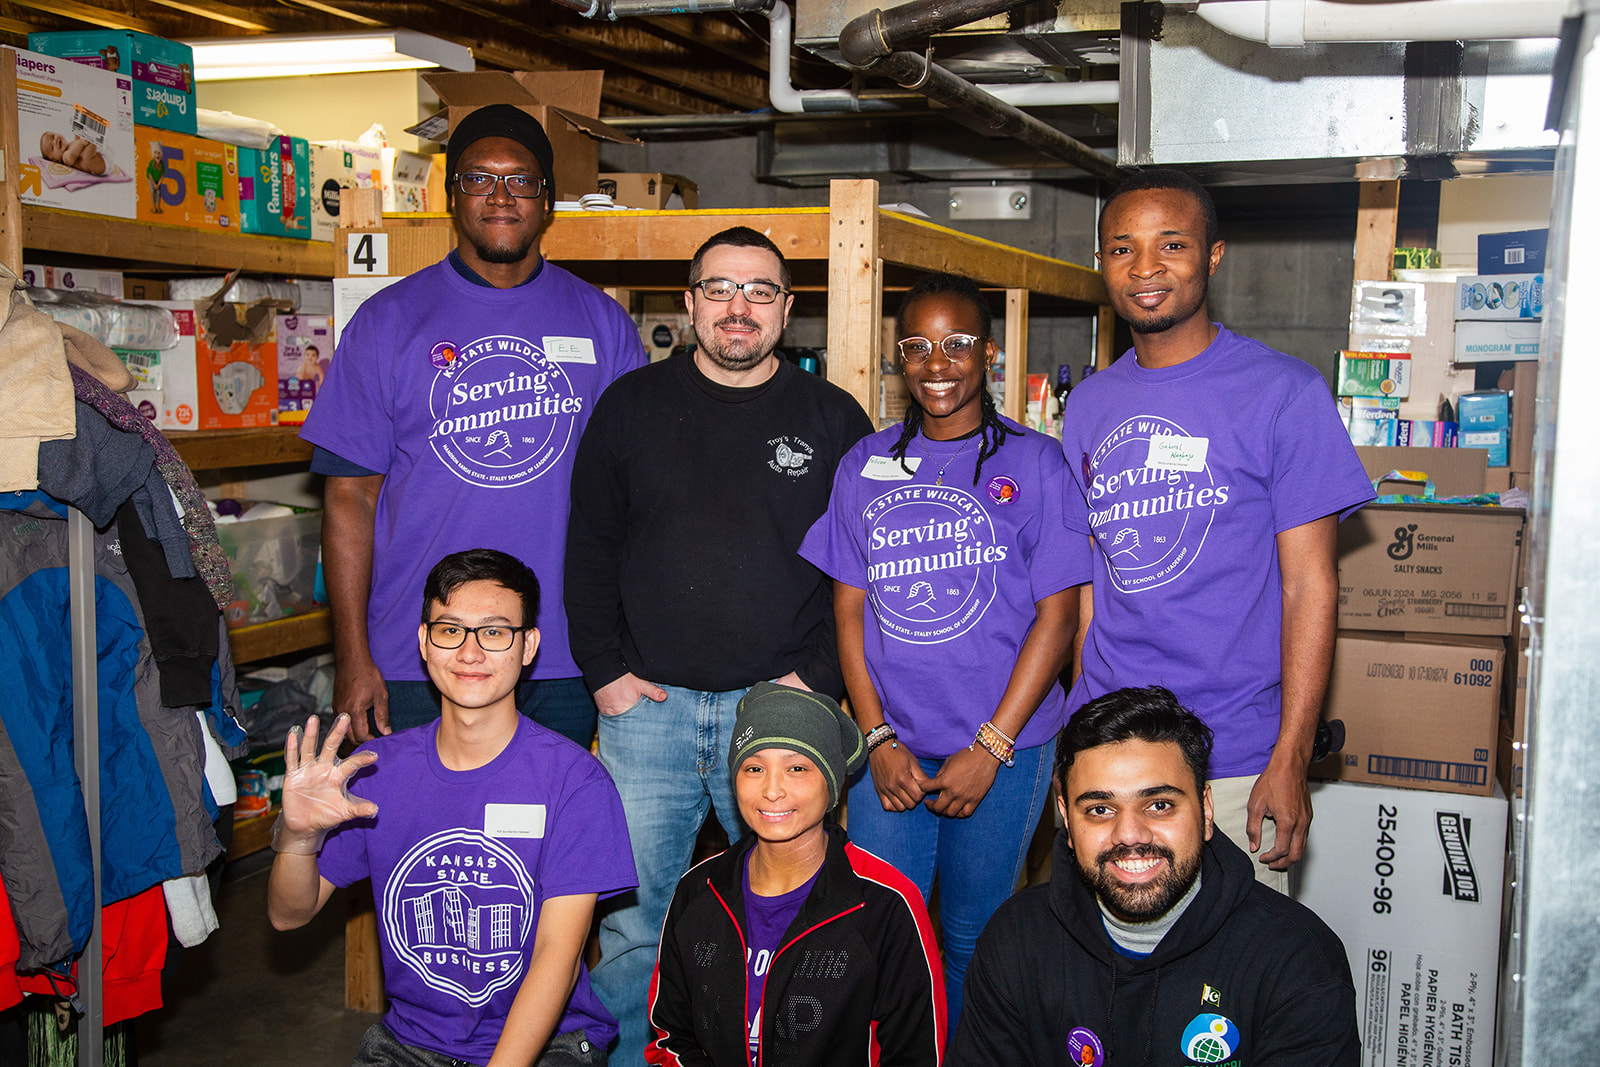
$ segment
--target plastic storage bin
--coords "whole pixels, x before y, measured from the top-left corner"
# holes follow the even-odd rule
[[[294,515],[218,524],[217,533],[232,570],[234,598],[225,610],[229,628],[259,623],[310,611],[315,607],[313,592],[319,555],[323,511],[315,509],[297,509]]]

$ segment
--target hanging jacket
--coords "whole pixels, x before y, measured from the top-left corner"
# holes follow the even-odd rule
[[[891,865],[851,844],[842,829],[830,828],[826,856],[817,880],[784,936],[766,974],[760,1024],[761,1065],[938,1065],[943,1052],[946,1017],[943,975],[930,924],[916,887]],[[679,883],[665,922],[648,1004],[653,1036],[644,1053],[649,1064],[739,1067],[747,1063],[747,976],[743,871],[756,836],[748,833],[737,846],[689,870]]]
[[[1021,891],[998,910],[981,937],[964,983],[964,1006],[949,1058],[956,1067],[1105,1063],[1123,1067],[1173,1067],[1188,1063],[1225,1063],[1245,1067],[1357,1067],[1361,1058],[1352,978],[1342,943],[1308,908],[1254,881],[1253,861],[1219,831],[1203,846],[1199,893],[1149,957],[1135,960],[1119,952],[1108,934],[1095,896],[1083,883],[1063,830],[1055,844],[1051,882]]]
[[[65,508],[39,493],[0,495],[0,661],[11,665],[13,683],[0,715],[0,865],[21,945],[19,969],[32,970],[59,964],[86,946],[93,919],[92,870],[82,792],[75,769]],[[94,551],[101,788],[101,896],[106,904],[130,897],[169,878],[198,872],[222,851],[211,823],[216,811],[203,782],[204,748],[194,708],[170,708],[161,702],[157,674],[133,583],[122,561],[115,527],[96,534]],[[220,656],[213,673],[212,703],[226,705],[221,680],[232,664]]]

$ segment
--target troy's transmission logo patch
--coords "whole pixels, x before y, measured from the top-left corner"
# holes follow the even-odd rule
[[[432,835],[409,850],[396,867],[385,888],[380,914],[394,952],[427,986],[476,1007],[487,1003],[496,992],[521,982],[526,942],[534,917],[534,884],[520,859],[512,851],[479,830],[457,829]]]
[[[430,364],[437,370],[430,391],[430,445],[441,462],[466,482],[489,488],[510,488],[540,477],[558,463],[572,443],[585,404],[562,366],[529,340],[501,335],[486,337],[458,347],[442,341],[429,353]]]

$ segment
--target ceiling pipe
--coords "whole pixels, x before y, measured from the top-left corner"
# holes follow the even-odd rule
[[[1557,37],[1569,0],[1378,0],[1374,2],[1342,2],[1338,0],[1201,0],[1196,13],[1210,24],[1234,36],[1278,47],[1300,47],[1310,42],[1362,42],[1482,40]]]
[[[907,44],[920,43],[933,34],[993,16],[1014,6],[1018,0],[915,0],[886,11],[874,9],[850,21],[839,36],[840,55],[852,66],[891,78],[904,87],[920,91],[931,100],[974,116],[997,134],[1013,138],[1049,156],[1063,160],[1095,176],[1115,183],[1124,176],[1115,163],[1081,142],[1027,114],[931,61],[927,55],[898,50]]]

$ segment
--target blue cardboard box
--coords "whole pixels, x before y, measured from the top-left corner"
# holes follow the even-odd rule
[[[1509,394],[1501,389],[1461,394],[1457,399],[1457,418],[1460,436],[1460,447],[1467,447],[1465,439],[1468,432],[1502,431],[1510,428]]]
[[[1545,269],[1546,249],[1549,229],[1539,229],[1478,235],[1478,271],[1479,275],[1542,273]]]
[[[265,150],[240,147],[238,151],[241,229],[246,233],[303,239],[311,238],[311,185],[309,143],[305,139],[281,135]]]
[[[192,48],[182,43],[134,31],[99,30],[75,32],[41,32],[29,34],[29,50],[126,75],[133,80],[134,123],[189,134],[197,133]]]

